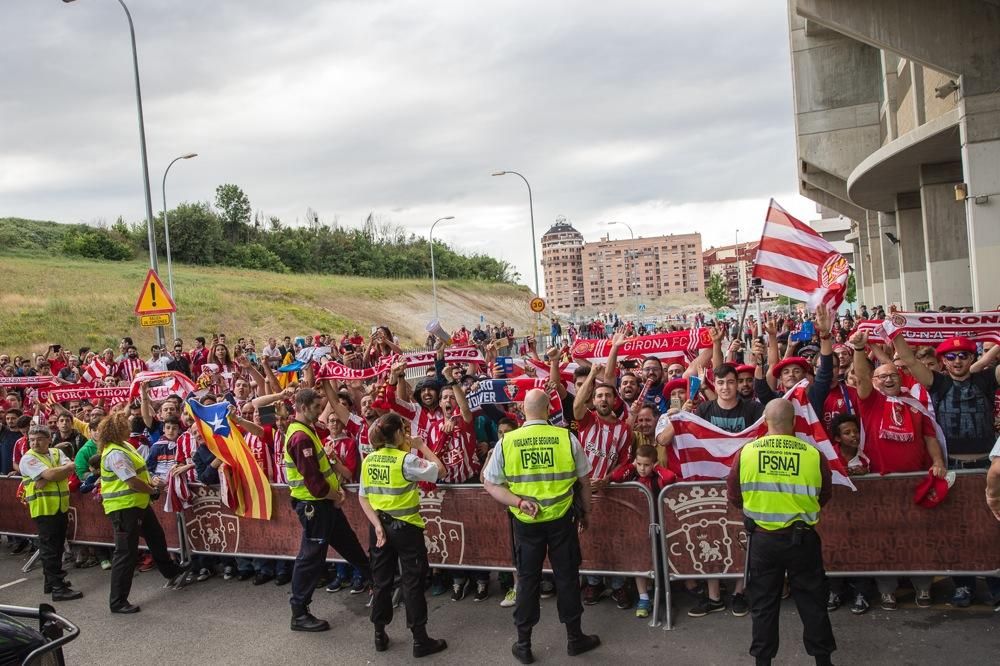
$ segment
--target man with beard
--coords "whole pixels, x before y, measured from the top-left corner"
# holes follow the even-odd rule
[[[913,350],[901,334],[892,340],[897,354],[917,381],[928,388],[934,407],[937,421],[947,441],[949,459],[948,466],[955,469],[984,469],[990,466],[989,454],[996,438],[993,428],[993,398],[1000,385],[1000,366],[975,372],[971,369],[976,360],[977,348],[975,343],[964,337],[953,337],[937,346],[936,355],[944,364],[945,372],[934,372],[917,359]],[[954,580],[956,588],[950,604],[963,608],[968,607],[974,598],[975,578],[956,576]],[[1000,605],[1000,578],[986,578],[996,605]]]
[[[754,365],[741,364],[736,366],[737,378],[737,392],[740,398],[746,401],[756,401],[756,397],[754,391],[754,377],[756,369]]]
[[[443,419],[444,415],[439,405],[441,388],[439,381],[434,377],[428,376],[421,379],[413,389],[414,403],[403,400],[398,396],[405,391],[406,380],[404,375],[407,366],[406,361],[402,360],[392,365],[386,388],[385,400],[392,410],[411,422],[411,436],[419,437],[427,442],[432,425]],[[443,347],[438,355],[443,358]]]
[[[816,310],[816,330],[820,340],[820,349],[818,369],[813,380],[813,367],[806,358],[795,356],[787,357],[779,361],[777,326],[776,320],[772,318],[765,323],[768,336],[768,362],[774,387],[765,379],[762,366],[757,367],[754,385],[756,395],[762,404],[766,405],[770,400],[781,396],[807,376],[810,380],[807,395],[813,409],[817,415],[823,414],[825,402],[833,384],[834,366],[833,344],[831,331],[832,317],[828,309],[821,307]]]
[[[618,418],[614,411],[617,396],[613,386],[602,384],[595,386],[598,376],[605,368],[596,363],[579,389],[574,401],[574,417],[578,426],[580,443],[591,467],[589,478],[594,489],[602,489],[609,483],[611,470],[627,460],[632,439],[631,430],[627,422]],[[611,581],[612,597],[621,609],[630,608],[631,604],[623,577],[613,577]],[[588,576],[584,593],[584,604],[593,605],[599,601],[603,588],[600,577]],[[593,396],[593,410],[586,407]]]

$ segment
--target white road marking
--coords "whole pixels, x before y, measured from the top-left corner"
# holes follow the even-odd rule
[[[0,590],[19,584],[28,580],[27,578],[22,578],[0,585]]]

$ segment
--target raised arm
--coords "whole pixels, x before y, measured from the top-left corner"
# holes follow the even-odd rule
[[[607,384],[614,386],[616,381],[618,354],[620,347],[628,340],[623,329],[614,333],[612,340],[606,367],[605,367],[603,380]]]
[[[449,366],[444,369],[444,375],[453,391],[461,413],[462,419],[468,424],[473,423],[473,416],[463,389],[461,383],[454,380],[454,368]]]
[[[350,413],[347,407],[341,404],[331,381],[321,381],[322,389],[327,398],[328,407],[336,414],[337,418],[342,424],[346,426],[350,417]]]
[[[917,359],[912,349],[901,334],[893,338],[892,342],[897,354],[904,363],[909,371],[918,382],[928,388],[933,384],[934,376],[933,372]]]
[[[849,342],[854,350],[854,358],[853,363],[857,384],[858,396],[860,400],[864,400],[870,396],[873,390],[872,377],[872,369],[865,352],[865,346],[867,342],[867,333],[862,330],[858,330],[850,337]]]
[[[603,366],[599,364],[593,364],[591,368],[590,372],[579,389],[574,399],[573,412],[575,420],[579,421],[583,419],[587,412],[587,404],[593,396],[597,374],[603,370]]]
[[[147,381],[140,382],[140,403],[141,415],[147,428],[152,428],[154,424],[154,412],[151,400],[149,396],[149,387]]]

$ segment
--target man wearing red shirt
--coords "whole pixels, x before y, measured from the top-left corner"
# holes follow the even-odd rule
[[[934,424],[930,416],[918,409],[916,400],[901,398],[901,383],[898,369],[891,363],[881,365],[873,371],[865,352],[867,333],[858,330],[849,340],[854,349],[854,367],[860,404],[860,414],[865,433],[865,452],[870,461],[871,471],[883,474],[901,472],[915,472],[930,469],[935,476],[943,478],[947,472],[940,444],[935,435]],[[876,577],[883,609],[891,611],[897,608],[895,590],[898,582],[896,577]],[[930,589],[932,577],[911,577],[917,592],[916,604],[921,607],[929,607],[931,603]]]
[[[126,347],[126,353],[125,357],[116,363],[112,374],[120,379],[130,383],[136,374],[147,370],[146,363],[138,355],[137,348],[133,345]]]
[[[592,486],[595,490],[603,488],[609,483],[612,470],[628,460],[632,433],[628,423],[618,418],[614,411],[617,395],[613,386],[602,383],[595,388],[596,378],[604,372],[604,365],[595,364],[579,389],[573,403],[573,413],[578,429],[581,446],[591,465],[590,477]],[[632,607],[623,577],[613,577],[611,581],[612,597],[621,609]],[[584,589],[584,604],[593,605],[599,601],[603,588],[600,577],[587,576],[587,585]],[[587,409],[592,397],[594,409]]]

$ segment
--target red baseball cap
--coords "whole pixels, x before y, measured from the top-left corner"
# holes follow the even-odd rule
[[[743,374],[747,373],[754,374],[757,366],[751,365],[746,364],[736,365],[736,370],[737,374]]]
[[[806,372],[813,375],[814,369],[811,363],[806,359],[802,357],[788,357],[775,364],[771,370],[772,376],[776,378],[780,376],[782,370],[786,367],[793,365],[798,365]]]
[[[686,396],[688,387],[688,380],[684,378],[680,378],[669,381],[665,384],[663,390],[663,396],[669,399],[671,392],[676,389],[684,389]]]
[[[950,486],[954,483],[955,477],[954,472],[950,472],[943,478],[935,477],[932,472],[928,472],[927,477],[922,480],[915,490],[914,495],[914,503],[924,508],[933,508],[945,500],[948,494]]]
[[[953,352],[958,352],[962,351],[977,354],[977,349],[976,344],[967,338],[960,336],[956,336],[939,344],[935,349],[936,356],[940,356],[946,353]]]

